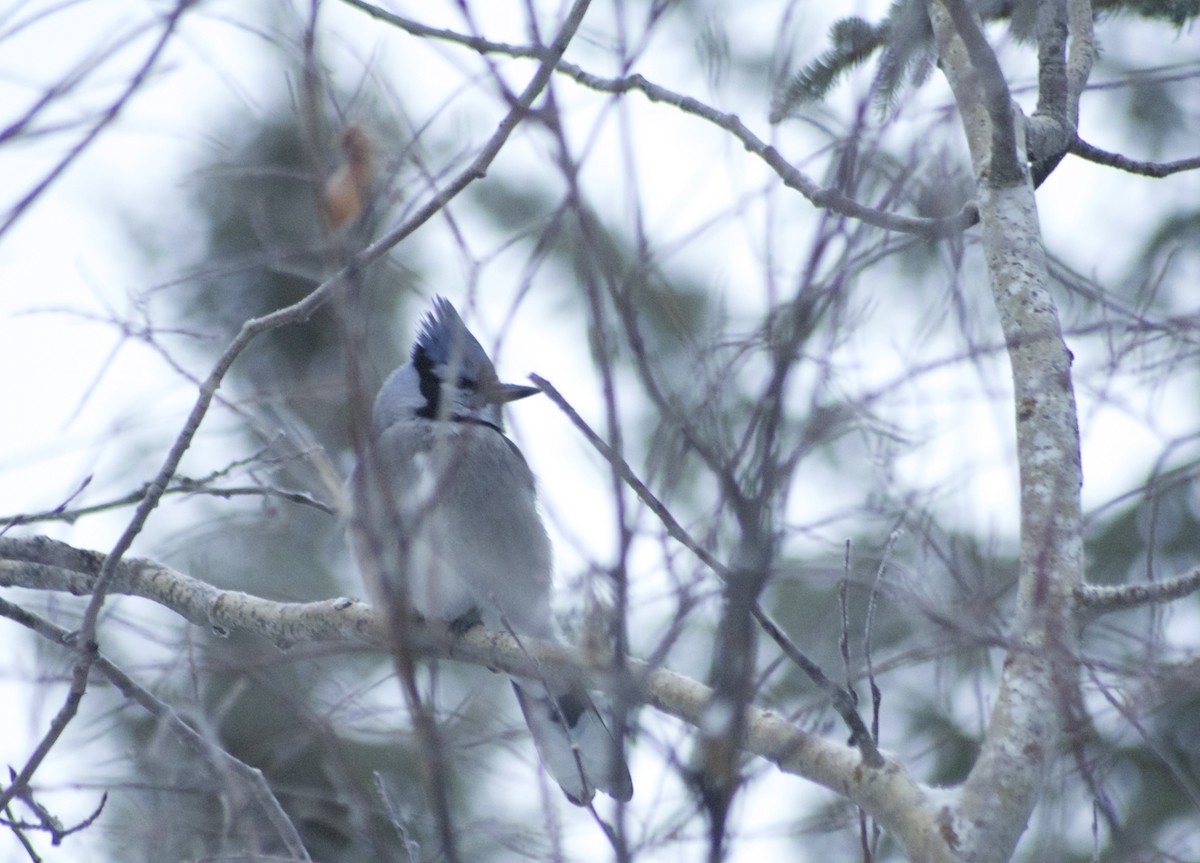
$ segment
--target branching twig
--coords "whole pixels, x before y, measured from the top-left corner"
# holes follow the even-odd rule
[[[190,727],[173,709],[131,678],[117,666],[99,653],[92,667],[102,674],[127,698],[137,703],[169,728],[190,748],[199,754],[210,764],[233,772],[248,784],[260,806],[294,860],[306,861],[310,859],[296,828],[271,791],[261,771],[247,765]],[[72,634],[48,621],[0,598],[0,615],[24,626],[53,642],[61,644],[69,643]],[[89,823],[99,815],[99,809],[85,823]],[[21,789],[25,787],[14,783],[14,788]]]
[[[308,506],[330,515],[337,515],[336,507],[318,499],[307,492],[270,486],[215,487],[207,485],[204,480],[198,480],[177,476],[163,493],[163,497],[180,494],[213,496],[225,499],[244,496],[272,497],[302,506]],[[50,521],[61,521],[70,524],[85,516],[136,504],[145,496],[147,488],[143,488],[111,500],[74,509],[67,509],[64,504],[48,510],[0,517],[0,534],[14,526]]]
[[[642,501],[661,521],[670,536],[690,550],[724,582],[729,576],[729,569],[705,549],[682,527],[666,507],[640,479],[628,464],[607,445],[547,380],[537,375],[531,375],[530,379],[562,410],[596,450],[607,460]],[[821,668],[804,654],[757,601],[751,609],[751,614],[763,630],[780,648],[790,661],[797,665],[823,692],[850,729],[854,743],[861,751],[864,763],[873,767],[881,767],[884,761],[869,730],[857,712],[853,696],[825,675]]]
[[[63,839],[75,833],[81,832],[91,826],[102,813],[107,803],[108,797],[107,792],[103,793],[99,803],[92,813],[70,828],[63,827],[60,821],[41,804],[36,801],[30,788],[26,787],[14,795],[37,816],[37,823],[32,823],[16,819],[11,813],[11,804],[5,810],[10,817],[0,819],[0,824],[7,826],[20,838],[27,851],[31,851],[31,846],[23,835],[24,832],[37,831],[49,834],[52,845],[60,845]],[[16,779],[16,772],[9,767],[10,779]],[[6,610],[0,605],[0,615],[6,616]],[[31,855],[31,859],[38,859],[35,855]]]
[[[957,215],[944,219],[932,219],[889,213],[857,202],[834,187],[823,187],[794,166],[775,148],[754,134],[736,115],[720,111],[692,97],[675,92],[652,82],[638,74],[617,78],[597,76],[570,62],[559,59],[555,70],[591,89],[616,94],[637,91],[652,101],[669,104],[684,112],[703,119],[732,134],[744,147],[768,165],[786,186],[800,192],[816,206],[885,229],[931,237],[951,236],[962,232],[978,221],[977,208],[968,202]],[[415,36],[438,39],[462,45],[481,54],[501,54],[516,58],[544,58],[545,50],[537,46],[521,45],[492,41],[442,28],[433,28],[361,0],[343,0],[348,4]]]
[[[162,33],[139,69],[132,75],[124,89],[78,143],[11,209],[0,225],[0,237],[13,225],[36,199],[85,151],[104,129],[114,121],[132,97],[146,81],[175,32],[184,13],[194,4],[196,0],[180,0],[166,17]]]

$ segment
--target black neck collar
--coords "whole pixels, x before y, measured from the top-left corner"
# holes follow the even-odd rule
[[[481,418],[473,416],[451,416],[450,421],[468,424],[473,424],[485,427],[490,428],[503,435],[503,429],[497,424]]]

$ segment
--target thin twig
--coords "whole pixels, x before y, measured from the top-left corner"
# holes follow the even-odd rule
[[[891,561],[896,544],[902,533],[901,529],[897,528],[889,536],[870,591],[864,625],[863,642],[863,652],[872,705],[872,722],[871,726],[872,738],[878,742],[880,733],[880,713],[882,693],[876,679],[872,650],[874,624],[881,584],[887,568]]]
[[[664,503],[655,496],[624,459],[620,458],[612,449],[590,426],[547,379],[532,373],[529,378],[567,417],[588,442],[618,473],[622,479],[663,524],[670,536],[685,547],[722,579],[727,578],[728,570],[712,553],[699,544],[676,519]]]
[[[376,791],[389,821],[403,845],[408,860],[417,863],[422,859],[419,842],[413,839],[406,826],[398,805],[379,771],[374,771],[372,775]]]
[[[1200,169],[1200,157],[1191,157],[1166,163],[1134,160],[1123,155],[1102,150],[1077,137],[1069,149],[1069,153],[1089,161],[1131,173],[1156,178],[1161,178],[1180,172]]]
[[[37,831],[49,833],[52,845],[60,845],[63,839],[75,833],[81,832],[91,826],[103,812],[108,800],[108,793],[104,792],[98,805],[91,813],[72,827],[64,828],[59,820],[35,799],[31,789],[27,787],[15,796],[37,816],[37,823],[31,823],[15,818],[10,807],[5,807],[9,817],[0,821],[11,828],[22,840],[22,844],[29,848],[21,833],[28,831]],[[9,768],[10,779],[15,778],[16,772]]]
[[[851,744],[859,749],[864,765],[875,768],[882,767],[885,762],[872,735],[857,711],[854,700],[849,693],[827,677],[819,666],[802,653],[760,606],[755,606],[752,612],[756,620],[784,652],[829,698],[833,707],[837,711],[851,731]]]
[[[1189,801],[1193,809],[1200,813],[1200,784],[1193,778],[1189,769],[1185,768],[1160,740],[1150,733],[1137,714],[1136,710],[1124,698],[1120,698],[1106,685],[1102,682],[1094,669],[1088,668],[1089,675],[1103,697],[1135,730],[1152,753],[1159,758]]]
[[[303,491],[267,486],[215,487],[204,485],[202,480],[194,480],[184,477],[176,477],[171,486],[164,490],[163,497],[180,494],[210,496],[226,499],[243,496],[271,497],[299,505],[311,507],[329,515],[337,515],[337,508]],[[67,509],[62,505],[46,510],[0,517],[0,535],[11,527],[49,521],[61,521],[70,524],[85,516],[136,504],[145,496],[147,490],[143,488],[111,500],[74,509]]]
[[[968,203],[956,215],[943,219],[931,219],[890,213],[864,205],[845,195],[835,187],[823,187],[794,166],[773,147],[754,134],[736,115],[720,111],[692,97],[675,92],[652,82],[639,74],[616,78],[597,76],[568,61],[558,59],[555,71],[570,77],[589,89],[615,94],[638,91],[651,101],[669,104],[688,114],[701,118],[734,135],[746,149],[767,164],[788,187],[798,191],[818,207],[886,229],[929,237],[945,237],[960,233],[978,222],[978,211],[974,204]],[[418,37],[432,38],[459,44],[481,54],[497,53],[516,58],[544,58],[545,49],[535,46],[497,42],[443,28],[435,28],[385,10],[364,0],[343,0],[349,5]]]
[[[850,576],[851,556],[851,541],[847,539],[844,546],[843,569],[842,577],[839,584],[838,595],[840,618],[839,650],[841,655],[845,680],[845,689],[856,703],[858,699],[857,693],[853,685],[851,665],[849,651],[849,632],[848,589]]]
[[[187,725],[175,710],[139,684],[103,655],[97,653],[92,667],[107,678],[125,697],[135,702],[162,722],[186,744],[213,765],[230,769],[248,783],[268,820],[294,860],[311,861],[295,826],[271,791],[261,771],[249,766]],[[20,624],[56,644],[69,644],[73,633],[0,598],[0,615]],[[23,790],[28,786],[16,777],[9,789]]]
[[[642,501],[662,522],[669,535],[693,553],[723,581],[729,578],[729,568],[696,542],[678,522],[666,507],[637,476],[629,465],[612,450],[548,381],[537,375],[530,375],[530,379],[562,410],[593,447],[607,460]],[[801,669],[822,691],[850,729],[853,742],[860,749],[864,764],[873,767],[883,766],[884,761],[869,730],[857,712],[852,695],[827,677],[819,666],[805,655],[757,601],[750,610],[753,618],[789,659]]]
[[[28,208],[90,145],[117,117],[134,94],[143,86],[175,32],[184,13],[197,0],[180,0],[166,17],[163,32],[141,66],[133,75],[124,89],[78,143],[10,210],[0,227],[0,237],[19,219]]]

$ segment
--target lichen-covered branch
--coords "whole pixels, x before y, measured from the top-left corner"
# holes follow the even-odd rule
[[[964,0],[944,0],[936,5],[950,20],[942,22],[940,29],[933,15],[935,34],[952,34],[947,41],[954,44],[955,66],[962,71],[960,76],[947,69],[960,111],[965,103],[959,93],[968,94],[974,115],[968,139],[975,162],[977,177],[986,178],[989,185],[999,187],[1019,183],[1024,177],[1023,159],[1018,146],[1013,114],[1014,107],[1005,77],[993,50],[987,42],[974,11]],[[986,123],[978,123],[980,110],[988,119]],[[980,133],[985,131],[988,138],[986,149]],[[958,86],[954,85],[954,77],[959,79]],[[939,48],[945,40],[938,38]]]
[[[1038,53],[1038,106],[1027,125],[1027,145],[1034,172],[1034,185],[1039,185],[1054,169],[1066,153],[1070,151],[1078,133],[1080,98],[1090,75],[1094,53],[1092,13],[1090,0],[1048,0],[1038,6],[1037,31]]]
[[[979,193],[983,250],[993,296],[1006,339],[1012,371],[1020,485],[1021,539],[1017,609],[1010,648],[980,754],[966,782],[952,825],[961,861],[1007,861],[1026,827],[1043,785],[1046,768],[1080,703],[1076,644],[1075,591],[1084,583],[1080,491],[1082,482],[1077,415],[1071,373],[1071,356],[1063,338],[1053,298],[1031,181],[1024,169],[1023,123],[1014,105],[1001,110],[996,103],[996,58],[982,56],[980,29],[960,0],[936,0],[928,4],[943,70],[953,90],[973,160]],[[1009,138],[992,127],[1000,122],[1008,125],[1018,148],[1018,177],[1008,172],[1006,154],[996,152]]]
[[[744,749],[769,760],[785,772],[819,784],[842,795],[874,816],[916,859],[949,863],[951,848],[944,842],[953,795],[920,785],[897,763],[885,758],[877,769],[866,765],[859,750],[800,729],[776,714],[752,706],[746,710]],[[126,558],[117,565],[108,592],[149,599],[188,620],[222,634],[236,630],[261,636],[284,648],[300,643],[338,642],[381,650],[388,649],[384,622],[363,602],[345,598],[308,603],[276,602],[236,591],[221,590],[149,559]],[[458,637],[438,625],[413,625],[414,645],[427,654],[467,662],[518,675],[580,681],[596,689],[610,685],[611,670],[589,666],[576,649],[476,628]],[[103,553],[81,550],[44,537],[18,538],[0,537],[0,586],[88,595],[104,562]],[[637,700],[695,726],[700,723],[713,691],[699,682],[642,662],[630,661],[624,666]]]
[[[1081,585],[1076,592],[1081,619],[1088,620],[1104,614],[1155,604],[1170,602],[1200,591],[1200,566],[1186,573],[1163,581],[1111,586]]]

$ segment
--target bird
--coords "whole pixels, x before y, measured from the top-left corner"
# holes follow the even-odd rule
[[[534,476],[518,446],[505,434],[501,406],[540,393],[536,387],[501,383],[491,360],[449,301],[439,295],[423,319],[408,362],[387,376],[372,410],[372,441],[351,476],[351,536],[372,600],[392,612],[399,607],[427,619],[442,621],[458,632],[480,623],[490,629],[548,641],[562,641],[551,610],[552,549],[537,506]],[[631,800],[633,789],[627,765],[590,695],[581,685],[513,678],[511,684],[542,765],[574,805],[589,805],[598,789],[621,801]]]

